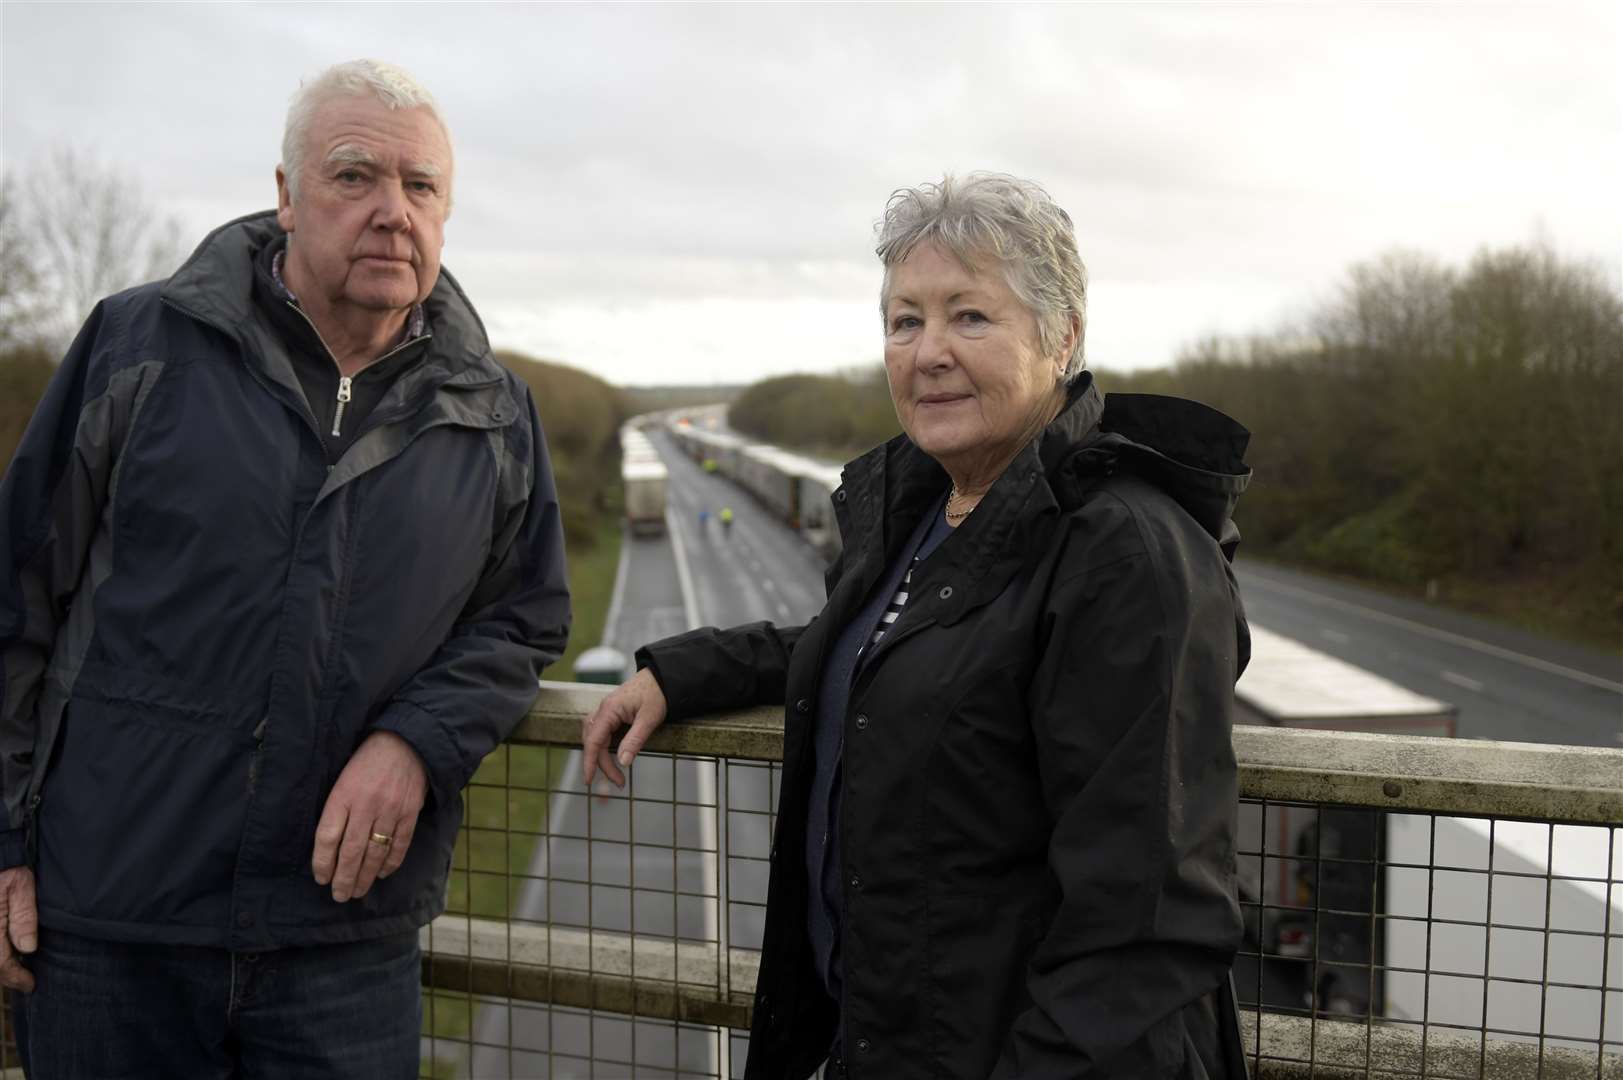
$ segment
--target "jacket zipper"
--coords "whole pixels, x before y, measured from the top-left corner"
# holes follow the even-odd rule
[[[341,425],[346,406],[352,399],[353,377],[344,375],[338,360],[313,322],[298,304],[290,300],[285,301],[288,307],[299,315],[309,326],[338,371],[340,378],[336,398],[336,405],[331,435],[338,438],[342,435]],[[426,340],[430,335],[424,334],[406,340],[373,360],[367,366],[378,363],[421,341]]]
[[[352,400],[352,377],[341,375],[337,391],[336,405],[331,436],[338,437],[342,435],[341,425],[346,406]]]
[[[38,833],[38,819],[42,796],[37,793],[29,798],[26,813],[25,850],[25,865],[29,867],[37,867]]]

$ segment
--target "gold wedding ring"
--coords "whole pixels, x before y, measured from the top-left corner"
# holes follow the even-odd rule
[[[386,847],[392,844],[392,836],[386,835],[376,832],[372,832],[369,838],[371,843]]]

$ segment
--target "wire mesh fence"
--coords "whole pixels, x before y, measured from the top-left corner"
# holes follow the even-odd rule
[[[1619,751],[1237,728],[1242,793],[1237,852],[1246,934],[1234,971],[1247,1050],[1255,1077],[1548,1077],[1623,1080],[1623,758]],[[465,822],[454,853],[447,913],[425,929],[421,1077],[531,1080],[737,1077],[744,1073],[780,781],[781,730],[768,715],[667,726],[635,765],[626,790],[584,790],[575,739],[592,691],[550,691],[514,741],[487,760],[467,792]],[[0,1023],[0,1046],[12,1034],[9,1012]]]
[[[1623,1072],[1623,844],[1615,828],[1249,799],[1241,805],[1238,855],[1246,937],[1234,970],[1254,1074],[1463,1077],[1514,1075],[1606,1077]],[[624,792],[586,794],[579,782],[578,757],[553,749],[547,813],[537,828],[478,824],[479,795],[470,795],[468,856],[458,860],[452,895],[471,899],[432,927],[426,945],[436,957],[490,958],[507,981],[505,994],[429,993],[425,998],[424,1077],[741,1077],[748,1049],[743,1035],[761,935],[779,771],[774,765],[647,754]],[[496,904],[479,893],[514,897],[501,927]],[[501,786],[482,773],[475,788]]]
[[[448,911],[423,933],[430,987],[424,996],[423,1077],[517,1077],[741,1077],[747,1052],[746,1026],[763,929],[770,849],[780,770],[775,764],[650,753],[640,756],[624,790],[583,789],[578,753],[565,748],[511,746],[486,763],[468,790],[466,824],[454,859]]]
[[[1234,972],[1241,1001],[1264,1009],[1261,1022],[1250,1025],[1250,1053],[1260,1060],[1388,1076],[1496,1076],[1513,1060],[1529,1075],[1611,1076],[1623,1069],[1623,850],[1617,828],[1259,801],[1242,804],[1240,840],[1241,891],[1248,933]]]
[[[1552,749],[1326,733],[1255,731],[1236,735],[1242,778],[1238,859],[1247,935],[1234,971],[1253,1076],[1623,1077],[1623,837],[1619,837],[1623,754],[1554,747],[1562,759],[1527,759]],[[459,849],[451,912],[426,933],[425,1077],[726,1077],[743,1075],[779,778],[775,745],[700,728],[678,737],[705,752],[640,758],[625,792],[583,791],[576,758],[562,746],[527,748],[547,754],[545,769],[522,767],[521,790],[544,792],[546,808],[522,821],[513,795],[470,793],[469,838]],[[579,724],[567,708],[525,736],[569,741]],[[482,772],[474,787],[499,789],[520,759],[516,755]],[[1560,791],[1541,791],[1527,782],[1553,769],[1568,781]],[[500,909],[477,898],[481,891],[532,899]],[[428,1014],[454,998],[457,1023],[437,1023]],[[737,741],[742,758],[721,752]]]

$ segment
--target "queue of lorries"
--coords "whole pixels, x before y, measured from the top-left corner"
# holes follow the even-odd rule
[[[1555,946],[1534,941],[1525,930],[1623,926],[1623,890],[1606,888],[1613,845],[1606,829],[1551,826],[1479,819],[1245,803],[1240,818],[1240,889],[1251,916],[1248,947],[1266,958],[1301,961],[1300,1006],[1320,1014],[1364,1015],[1511,1032],[1539,1028],[1537,984],[1595,985],[1595,957],[1579,946],[1595,939],[1544,934]],[[1451,738],[1456,734],[1456,706],[1411,691],[1317,650],[1254,626],[1251,663],[1235,690],[1240,723]],[[722,430],[719,407],[649,417],[687,456],[751,494],[760,509],[797,531],[830,562],[840,551],[830,498],[840,484],[841,468]],[[622,433],[628,526],[636,533],[664,521],[666,473],[647,435],[631,425]],[[1542,949],[1538,972],[1516,961],[1522,993],[1489,993],[1487,978],[1509,969],[1513,956]],[[1576,1031],[1600,1022],[1599,993],[1567,999]],[[1538,879],[1539,889],[1496,884],[1490,912],[1485,893],[1490,876],[1481,852],[1493,851],[1493,881]],[[1605,1014],[1606,1040],[1623,1040],[1623,1008]],[[1559,829],[1566,856],[1561,871],[1550,865],[1553,829]],[[1426,970],[1476,974],[1441,981]],[[1362,916],[1325,915],[1326,911],[1361,912]]]

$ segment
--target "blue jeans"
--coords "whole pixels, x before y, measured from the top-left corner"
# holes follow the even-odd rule
[[[28,961],[37,982],[33,993],[17,994],[16,1023],[19,1051],[29,1080],[412,1080],[418,1076],[421,976],[417,932],[350,944],[244,954],[209,948],[105,942],[42,928],[37,951]]]

